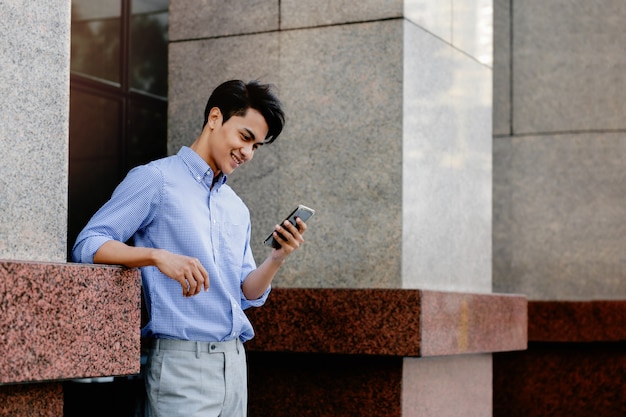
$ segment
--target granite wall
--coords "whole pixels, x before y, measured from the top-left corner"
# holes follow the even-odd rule
[[[623,2],[618,0],[583,1],[495,0],[494,5],[495,24],[494,49],[493,257],[493,287],[495,292],[520,292],[528,295],[529,344],[526,352],[494,354],[494,416],[622,416],[626,411],[624,396],[625,336],[623,331],[626,314],[626,237],[623,220],[626,216],[625,166],[626,144],[626,123],[624,117],[626,89],[626,59],[623,46],[626,36],[623,27],[626,11]]]
[[[257,152],[254,162],[234,174],[230,182],[252,209],[254,251],[260,262],[268,251],[260,244],[275,223],[299,202],[317,209],[306,244],[295,261],[287,264],[275,283],[285,287],[414,288],[491,292],[491,2],[433,2],[315,2],[308,5],[290,1],[253,3],[235,2],[230,8],[197,7],[174,1],[170,7],[170,154],[193,141],[200,131],[204,106],[209,93],[217,84],[229,78],[258,79],[276,84],[287,111],[287,128],[276,143]]]
[[[0,41],[0,225],[0,416],[59,416],[63,414],[64,401],[62,380],[98,376],[135,374],[139,372],[140,277],[138,271],[115,267],[66,264],[70,53],[70,0],[54,0],[42,2],[8,0],[0,2],[0,20],[2,27]]]
[[[276,287],[402,289],[423,288],[442,291],[490,292],[493,257],[493,291],[529,294],[534,303],[546,300],[568,311],[566,300],[612,299],[615,317],[623,314],[626,297],[623,220],[624,88],[623,22],[626,12],[620,0],[554,2],[495,0],[493,74],[491,68],[491,2],[478,0],[348,1],[233,1],[226,7],[214,0],[201,2],[172,2],[170,20],[170,153],[193,140],[200,131],[204,103],[212,87],[228,78],[256,78],[276,84],[288,114],[288,127],[277,143],[258,152],[255,162],[233,176],[232,183],[253,210],[255,252],[259,260],[265,255],[260,242],[278,219],[299,202],[317,208],[305,246],[277,277]],[[70,0],[53,0],[42,3],[8,0],[0,3],[3,32],[0,42],[0,151],[0,259],[55,262],[65,260],[66,242]],[[455,412],[441,392],[447,389],[475,404],[475,415],[489,414],[492,365],[489,354],[390,360],[394,382],[416,388],[394,397],[393,409],[407,416],[417,412],[421,403],[438,416]],[[62,405],[59,383],[0,388],[0,395],[10,415],[39,399],[57,411]],[[599,354],[571,355],[591,369],[606,369],[590,376],[601,382],[593,388],[610,393],[616,379],[605,378],[625,363],[620,340],[594,338],[596,350],[612,352],[616,366],[611,367]],[[538,337],[532,343],[557,343],[522,356],[514,354],[493,364],[496,377],[508,374],[517,363],[542,364],[541,351],[559,352],[580,340],[570,337],[556,342]],[[547,363],[566,362],[563,381],[578,368],[565,356],[553,355]],[[600,319],[604,335],[621,325]],[[532,375],[518,383],[531,388]],[[493,76],[493,122],[491,118],[491,80]],[[423,385],[429,378],[439,384]],[[491,125],[494,134],[492,163]],[[592,409],[598,415],[608,410]]]
[[[237,171],[228,181],[251,208],[253,249],[259,263],[268,253],[261,243],[275,224],[300,202],[316,209],[303,248],[287,262],[274,282],[276,289],[415,289],[491,293],[492,53],[492,3],[480,0],[446,1],[268,1],[252,2],[235,1],[224,7],[217,1],[170,3],[169,154],[192,142],[200,132],[205,102],[214,86],[230,78],[256,79],[275,84],[286,108],[287,124],[283,134],[273,145],[259,149],[253,162]],[[490,415],[491,405],[491,356],[488,348],[484,354],[425,359],[405,357],[393,363],[406,389],[391,396],[397,401],[389,415],[458,415],[461,408],[466,415]],[[292,394],[304,404],[320,404],[319,389],[303,389]],[[250,364],[251,380],[256,381],[262,360],[255,356]],[[314,384],[317,375],[304,371],[303,380]],[[341,415],[357,415],[362,410],[357,407]],[[285,360],[306,361],[305,353]],[[454,316],[454,326],[462,326],[463,317]],[[457,403],[448,401],[451,394],[464,400]],[[250,386],[251,392],[261,392],[263,387]],[[427,382],[436,374],[437,385]],[[332,395],[352,395],[339,390]],[[364,361],[375,364],[375,357]]]
[[[54,0],[34,3],[21,0],[0,1],[0,18],[2,22],[2,36],[0,42],[0,149],[2,162],[0,166],[0,258],[45,261],[66,261],[69,108],[70,0]]]
[[[626,96],[626,59],[623,48],[626,37],[622,23],[626,16],[623,2],[618,0],[586,1],[519,1],[497,0],[495,4],[496,20],[494,84],[494,290],[501,292],[521,292],[536,300],[569,300],[626,299],[626,236],[623,220],[626,216],[625,162],[626,148],[626,120],[624,116],[624,100]]]
[[[0,39],[0,185],[0,259],[18,259],[34,261],[65,261],[66,252],[69,108],[70,0],[55,0],[34,3],[21,0],[0,1],[0,20],[2,24],[2,35]],[[58,415],[63,405],[61,384],[55,382],[45,385],[16,387],[12,386],[0,387],[0,415],[16,416],[22,411],[34,416]],[[1,273],[3,289],[0,293],[3,309],[12,308],[4,282],[10,278]],[[6,343],[13,329],[7,326],[0,336],[1,345]],[[1,365],[3,375],[9,375],[4,356]],[[9,317],[7,311],[3,311],[3,317]]]

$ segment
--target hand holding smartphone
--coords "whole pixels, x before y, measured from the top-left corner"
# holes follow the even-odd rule
[[[303,205],[299,205],[296,209],[291,212],[285,219],[297,227],[296,220],[294,219],[299,218],[305,222],[316,212],[312,209]],[[280,243],[274,239],[273,232],[262,242],[266,245],[271,247],[275,249],[280,249],[281,247]],[[283,225],[284,221],[280,224]]]

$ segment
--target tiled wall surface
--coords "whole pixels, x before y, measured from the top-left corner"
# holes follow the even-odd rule
[[[626,123],[623,117],[626,77],[623,47],[626,35],[622,25],[626,12],[620,0],[609,0],[597,2],[575,1],[542,2],[538,0],[509,2],[503,0],[494,2],[497,21],[494,90],[494,291],[526,293],[532,299],[626,299],[626,256],[622,249],[626,243],[623,222],[626,212],[624,184],[624,148],[626,144]]]
[[[625,71],[623,20],[626,16],[625,4],[620,0],[584,1],[495,0],[494,5],[495,24],[494,89],[493,215],[493,291],[524,293],[529,297],[529,345],[527,351],[494,354],[494,416],[622,416],[626,411],[624,396],[624,303],[626,299],[625,211],[624,175],[626,136],[624,113]]]
[[[170,152],[191,141],[199,132],[202,111],[210,90],[219,82],[231,77],[247,79],[256,78],[276,84],[287,111],[287,125],[281,137],[273,144],[258,151],[254,161],[233,175],[231,183],[251,209],[253,225],[253,249],[260,263],[268,251],[260,244],[276,223],[300,202],[316,209],[306,244],[291,263],[286,264],[275,284],[284,286],[398,287],[400,283],[401,213],[402,174],[401,125],[402,29],[402,21],[382,21],[244,36],[210,39],[171,44],[171,65],[170,116],[172,120]]]
[[[342,1],[285,1],[233,2],[228,11],[211,1],[201,10],[181,1],[171,6],[169,153],[192,142],[200,132],[203,110],[209,93],[217,84],[230,78],[257,79],[276,84],[288,116],[284,134],[272,145],[259,149],[253,162],[232,175],[229,181],[251,209],[253,248],[258,262],[264,259],[268,250],[260,244],[276,222],[300,202],[317,209],[310,222],[305,244],[284,266],[274,282],[275,288],[310,289],[313,294],[305,300],[312,303],[328,289],[372,289],[376,294],[389,288],[491,293],[491,249],[492,3],[479,0],[449,1]],[[307,363],[307,357],[320,346],[301,347],[300,356],[258,352],[251,359],[251,408],[257,416],[263,413],[257,406],[278,394],[290,401],[282,410],[265,410],[268,415],[292,415],[290,410],[301,408],[344,415],[366,415],[355,403],[379,401],[391,415],[418,416],[426,403],[432,416],[458,415],[460,408],[468,415],[487,415],[491,407],[491,357],[488,353],[428,361],[394,362],[392,375],[375,372],[370,384],[387,384],[391,391],[375,397],[363,384],[361,366],[377,369],[378,359],[346,358],[346,367],[323,368],[339,360],[335,351],[315,358],[316,367]],[[279,363],[283,359],[302,371],[298,383],[291,383],[294,371],[281,367],[279,381],[288,381],[267,393],[257,378],[265,363]],[[297,341],[325,334],[308,327],[288,334]],[[445,389],[451,381],[459,382],[449,387],[462,402],[446,401]],[[344,326],[366,326],[356,318],[347,320]],[[375,309],[374,296],[359,301]],[[290,314],[284,326],[299,324]],[[347,311],[352,303],[338,303],[337,308]],[[328,320],[336,320],[338,315],[325,311]],[[480,389],[470,393],[469,380]],[[438,385],[427,382],[436,373]],[[369,354],[379,355],[385,351],[377,348]],[[337,386],[336,380],[356,389]],[[482,401],[469,401],[476,393]],[[319,343],[333,343],[330,336]],[[380,308],[375,319],[385,316]]]
[[[491,9],[479,1],[456,2],[445,24],[451,35],[444,38],[433,34],[431,26],[442,20],[433,17],[441,12],[437,2],[344,2],[286,3],[258,2],[241,12],[237,1],[229,11],[208,7],[202,10],[172,4],[170,19],[173,42],[170,46],[170,118],[169,153],[173,153],[199,135],[204,105],[212,88],[228,78],[257,79],[276,84],[287,111],[287,127],[277,142],[255,154],[255,161],[234,174],[230,182],[251,208],[253,227],[253,251],[260,262],[268,251],[260,243],[278,220],[299,202],[317,209],[304,248],[282,270],[274,285],[290,287],[383,288],[422,288],[491,292],[491,68],[481,59],[483,39],[476,28],[463,28],[464,16],[487,16],[480,28],[491,34]],[[264,25],[255,25],[255,11],[266,17]],[[454,31],[473,31],[471,36],[451,36]],[[222,25],[233,19],[242,19],[239,25]],[[188,19],[197,23],[193,32]],[[418,15],[425,19],[421,26]]]

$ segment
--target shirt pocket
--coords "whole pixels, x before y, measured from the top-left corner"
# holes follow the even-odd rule
[[[234,268],[242,266],[248,240],[247,231],[247,226],[244,224],[228,224],[224,226],[224,232],[225,240],[223,247],[223,253],[226,262]]]

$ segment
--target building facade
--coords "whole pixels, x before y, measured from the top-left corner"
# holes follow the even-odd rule
[[[287,125],[278,142],[261,151],[229,181],[251,209],[255,255],[264,258],[261,242],[274,223],[299,202],[317,209],[304,246],[276,277],[277,298],[304,300],[327,294],[320,304],[341,300],[355,327],[329,323],[325,336],[302,334],[317,341],[317,347],[301,351],[286,342],[274,349],[264,340],[250,346],[252,384],[266,359],[298,369],[297,379],[285,368],[282,381],[298,381],[276,398],[259,386],[251,386],[251,415],[294,415],[292,410],[311,409],[311,415],[475,416],[514,415],[499,398],[511,399],[528,380],[513,378],[512,393],[500,391],[498,370],[527,359],[511,352],[526,349],[526,301],[579,302],[610,299],[612,312],[623,312],[626,295],[622,224],[625,199],[622,177],[624,58],[621,26],[626,10],[618,0],[552,2],[500,0],[426,1],[230,1],[169,1],[168,154],[192,142],[200,130],[204,104],[212,88],[229,78],[256,79],[275,84],[286,108]],[[0,1],[4,35],[0,44],[0,100],[3,110],[0,116],[0,259],[64,264],[66,260],[68,201],[71,1],[59,0],[27,5],[23,0]],[[419,321],[393,351],[356,344],[333,348],[349,334],[330,335],[333,329],[358,333],[369,325],[355,319],[363,307],[381,327],[373,337],[384,345],[398,333],[381,318],[395,303],[408,304],[412,293]],[[60,397],[58,384],[29,383],[22,389],[0,386],[0,393],[16,404],[43,389],[50,398]],[[376,389],[358,384],[359,379],[389,390],[383,401],[366,401]],[[305,365],[311,356],[330,371],[319,375]],[[319,397],[325,395],[341,397],[331,414]],[[624,402],[608,400],[604,415],[623,410]],[[615,352],[611,371],[625,368],[624,353]],[[618,330],[615,337],[594,340],[614,346],[626,339]],[[262,315],[257,319],[261,329],[281,339],[281,331],[272,332]],[[356,291],[357,307],[346,301],[342,290]],[[255,408],[256,400],[279,405],[279,409]],[[321,388],[331,380],[342,381],[329,392]],[[301,403],[286,401],[286,396],[304,394]],[[604,330],[619,329],[618,320]],[[282,317],[288,325],[298,318]],[[610,386],[616,381],[599,378]]]

